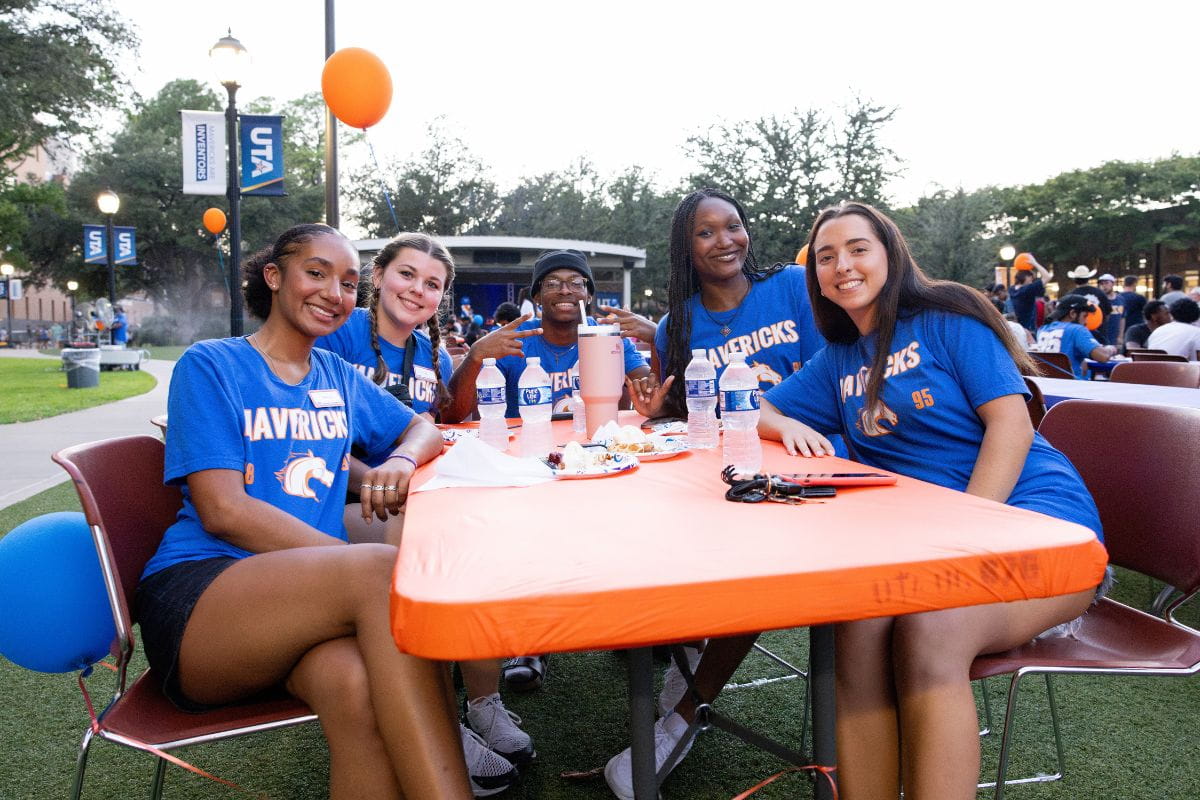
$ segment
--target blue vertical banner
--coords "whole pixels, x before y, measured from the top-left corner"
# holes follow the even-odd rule
[[[84,264],[103,264],[107,263],[106,240],[106,225],[84,225]],[[135,227],[114,226],[114,265],[137,265],[135,232]]]
[[[284,176],[282,129],[282,116],[270,116],[241,114],[240,120],[241,172],[241,192],[243,196],[285,196],[283,180]]]

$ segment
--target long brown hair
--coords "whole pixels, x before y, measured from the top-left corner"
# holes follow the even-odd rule
[[[385,245],[373,258],[371,264],[371,288],[367,303],[370,320],[371,345],[377,358],[373,381],[381,386],[388,376],[389,370],[378,343],[378,310],[381,293],[373,278],[377,271],[380,276],[403,249],[412,249],[430,256],[443,264],[446,270],[446,279],[438,309],[425,325],[431,342],[433,371],[438,382],[438,408],[450,396],[441,379],[440,366],[441,330],[438,319],[449,309],[449,299],[452,295],[452,287],[455,276],[455,264],[449,251],[440,241],[424,233],[410,232],[400,234]]]
[[[887,279],[876,300],[876,321],[877,343],[865,391],[865,409],[875,409],[882,384],[897,320],[924,310],[940,310],[977,319],[992,330],[1006,349],[1022,374],[1035,374],[1031,358],[1012,338],[1000,313],[982,292],[955,282],[931,279],[917,265],[903,236],[894,222],[872,206],[856,202],[847,202],[821,212],[811,229],[807,242],[806,282],[815,321],[820,332],[829,342],[854,343],[861,335],[856,325],[842,308],[821,294],[817,275],[815,239],[824,224],[847,215],[857,215],[867,220],[877,238],[885,246],[888,268]]]

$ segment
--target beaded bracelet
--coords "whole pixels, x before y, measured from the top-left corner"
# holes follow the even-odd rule
[[[390,455],[384,461],[399,458],[410,462],[415,470],[418,466],[416,460],[411,456],[405,453],[394,453]]]

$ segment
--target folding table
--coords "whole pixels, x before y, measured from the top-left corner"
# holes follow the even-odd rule
[[[720,451],[692,451],[676,459],[646,463],[633,472],[596,480],[561,480],[525,488],[458,488],[411,494],[391,595],[392,632],[401,651],[439,660],[465,660],[550,652],[635,648],[631,664],[631,723],[637,798],[655,798],[649,649],[652,645],[993,602],[1061,595],[1098,585],[1106,562],[1104,548],[1087,528],[903,477],[893,486],[844,489],[831,501],[799,505],[730,503],[724,500]],[[833,766],[832,636],[820,627],[813,643],[815,763]],[[854,472],[864,467],[838,458],[790,458],[777,443],[764,442],[764,469],[774,472]],[[555,423],[556,442],[571,439],[570,422]],[[434,474],[428,465],[413,479],[415,487]],[[817,782],[818,798],[829,788]],[[625,412],[624,423],[641,420]]]

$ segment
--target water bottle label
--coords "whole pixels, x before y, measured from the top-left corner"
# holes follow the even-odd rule
[[[552,391],[549,385],[530,387],[520,388],[519,393],[518,404],[521,406],[534,406],[552,403]]]
[[[717,392],[715,379],[704,379],[694,380],[690,379],[685,382],[685,388],[686,398],[692,399],[699,398],[708,398],[715,397]]]
[[[727,390],[721,392],[721,409],[723,413],[727,412],[750,411],[759,409],[759,393],[757,389],[741,389],[737,390]]]
[[[476,389],[477,399],[479,405],[506,404],[506,398],[505,387],[481,387]]]

